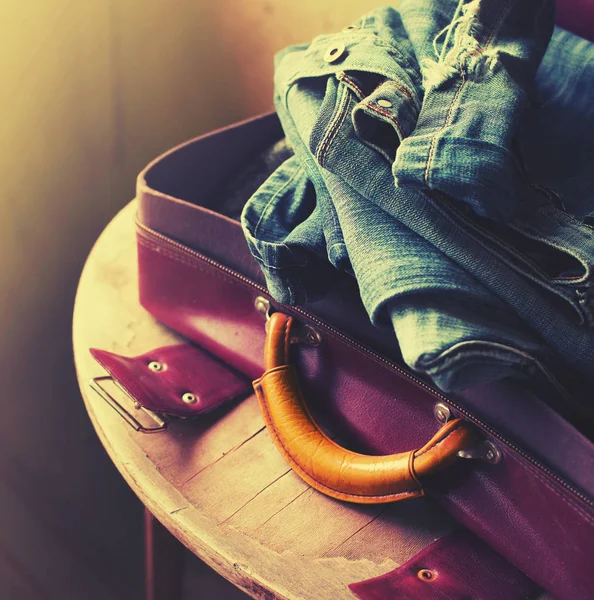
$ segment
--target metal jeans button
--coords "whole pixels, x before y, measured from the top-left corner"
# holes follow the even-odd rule
[[[334,45],[328,48],[323,58],[325,62],[331,63],[335,62],[341,58],[342,58],[346,51],[344,43],[339,42]]]
[[[377,104],[382,107],[387,108],[393,107],[392,106],[392,102],[386,99],[379,99],[378,101],[377,99]]]

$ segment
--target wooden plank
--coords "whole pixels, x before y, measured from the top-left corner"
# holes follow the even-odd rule
[[[284,552],[288,550],[301,556],[323,556],[330,550],[343,542],[379,515],[382,509],[379,505],[358,506],[331,499],[310,488],[266,521],[254,531],[253,537],[268,547],[278,552]]]
[[[224,525],[249,534],[253,532],[292,502],[299,496],[311,488],[297,476],[294,472],[289,470],[284,473],[223,521]]]
[[[90,413],[99,435],[113,460],[141,500],[188,548],[226,578],[254,598],[293,600],[353,600],[346,584],[380,574],[395,566],[391,561],[378,565],[366,560],[350,561],[343,559],[314,559],[295,555],[290,552],[279,554],[263,546],[260,542],[230,528],[221,529],[219,523],[189,503],[189,499],[164,480],[154,465],[128,435],[127,426],[108,406],[97,404]]]
[[[457,526],[452,518],[438,510],[424,499],[415,499],[385,506],[381,514],[344,541],[324,553],[328,557],[339,556],[352,560],[367,559],[380,563],[387,557],[401,565],[432,542],[453,530]]]
[[[190,480],[210,465],[223,457],[263,429],[264,425],[255,396],[251,396],[241,401],[194,420],[180,420],[172,422],[165,433],[151,436],[135,434],[135,440],[153,462],[158,465],[159,470],[172,485],[179,486]]]
[[[263,430],[253,437],[246,440],[220,460],[211,465],[180,487],[182,492],[195,506],[218,521],[222,523],[273,482],[288,471],[288,465],[275,449],[267,431]]]

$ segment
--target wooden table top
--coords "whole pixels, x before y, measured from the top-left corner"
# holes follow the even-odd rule
[[[75,361],[82,394],[94,428],[114,463],[141,501],[182,543],[214,569],[254,598],[297,600],[337,600],[355,598],[346,585],[393,570],[437,538],[449,532],[454,525],[447,515],[423,499],[378,506],[357,506],[329,499],[302,482],[288,467],[275,448],[264,427],[255,396],[194,421],[173,421],[165,432],[150,435],[136,432],[89,387],[90,378],[106,374],[89,353],[90,346],[132,356],[163,346],[185,341],[152,318],[138,303],[134,222],[135,207],[132,202],[109,224],[93,248],[80,279],[74,312],[73,335]]]

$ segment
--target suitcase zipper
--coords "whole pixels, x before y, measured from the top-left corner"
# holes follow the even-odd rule
[[[289,310],[302,316],[341,340],[345,343],[356,348],[416,385],[432,394],[436,398],[445,402],[455,409],[460,414],[486,432],[492,437],[515,452],[561,486],[568,492],[590,507],[594,509],[594,501],[568,483],[547,467],[535,459],[481,420],[477,418],[455,401],[436,390],[395,363],[385,358],[368,347],[356,341],[299,307],[290,307]],[[136,224],[142,235],[172,247],[213,267],[240,281],[250,287],[268,296],[268,290],[252,280],[229,268],[224,266],[205,255],[182,244],[142,224],[137,217]]]

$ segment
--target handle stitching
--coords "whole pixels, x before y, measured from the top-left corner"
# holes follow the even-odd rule
[[[461,427],[464,423],[461,419],[456,425],[441,438],[437,440],[431,445],[425,448],[414,451],[415,453],[415,457],[419,457],[436,448],[440,444],[448,440],[449,437]]]
[[[423,486],[418,477],[416,472],[414,462],[415,456],[415,452],[413,449],[409,454],[409,462],[408,460],[409,473],[414,480],[415,480],[418,485],[420,490],[423,491]]]

